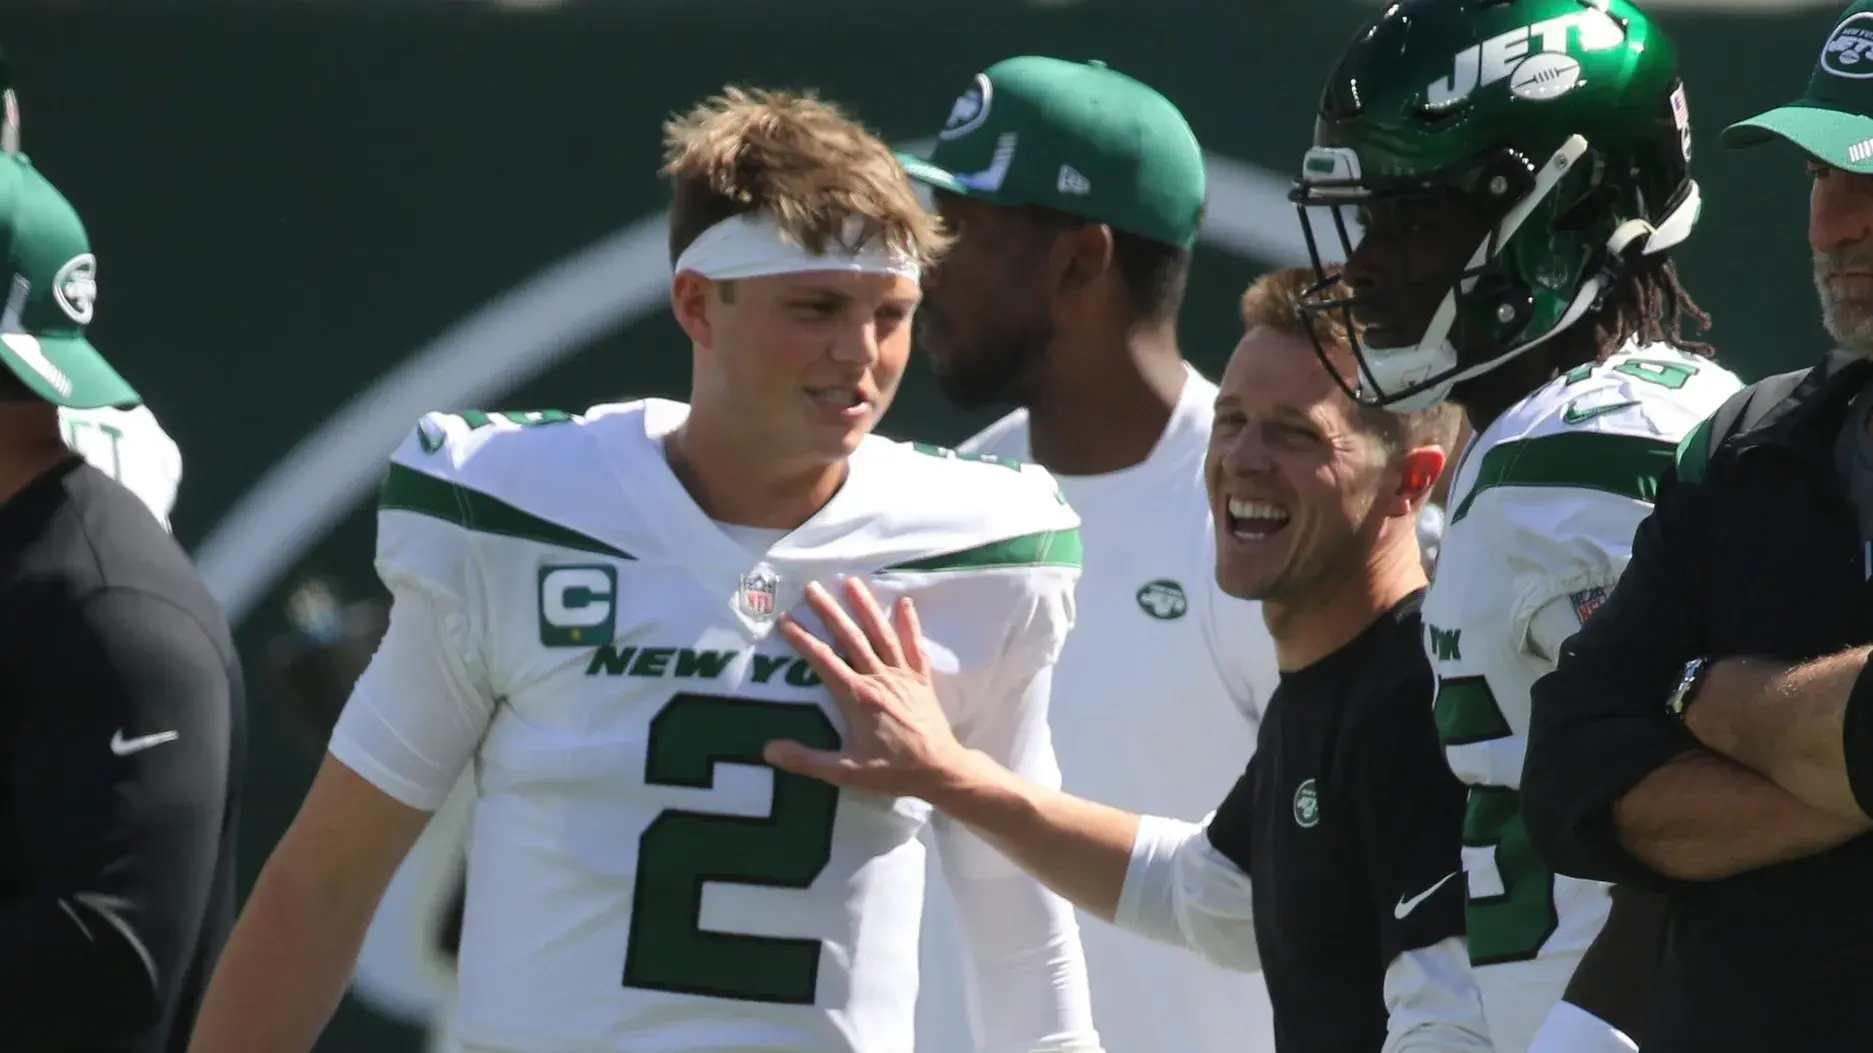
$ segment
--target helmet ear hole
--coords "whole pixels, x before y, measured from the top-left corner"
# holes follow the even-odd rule
[[[1495,343],[1508,343],[1524,330],[1533,316],[1535,301],[1530,289],[1501,270],[1493,268],[1477,276],[1470,290],[1462,295],[1464,313],[1478,323]]]

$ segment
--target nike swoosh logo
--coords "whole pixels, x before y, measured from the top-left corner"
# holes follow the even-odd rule
[[[1606,414],[1640,404],[1630,400],[1583,410],[1576,409],[1577,403],[1570,403],[1563,412],[1562,421],[1565,425],[1576,425]]]
[[[1462,871],[1453,871],[1442,878],[1427,889],[1410,899],[1401,899],[1394,909],[1394,916],[1396,920],[1402,920],[1452,878]]]
[[[160,732],[131,739],[125,739],[120,728],[113,736],[110,745],[112,752],[118,756],[126,756],[179,738],[179,733],[175,731]]]

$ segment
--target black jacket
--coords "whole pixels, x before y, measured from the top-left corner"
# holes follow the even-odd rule
[[[213,965],[232,923],[235,905],[235,837],[244,747],[243,679],[225,618],[183,551],[132,493],[74,457],[0,504],[0,818],[0,1050],[23,1053],[182,1053]]]
[[[1648,1053],[1831,1049],[1868,1042],[1873,970],[1873,838],[1861,838],[1820,855],[1708,882],[1679,882],[1653,872],[1621,848],[1611,820],[1611,805],[1645,775],[1698,744],[1663,707],[1689,659],[1750,655],[1800,662],[1873,640],[1873,582],[1868,581],[1859,526],[1835,464],[1834,447],[1850,401],[1873,377],[1873,364],[1838,351],[1810,370],[1769,378],[1737,394],[1680,446],[1676,467],[1662,481],[1654,511],[1637,531],[1631,563],[1605,603],[1566,646],[1556,670],[1535,685],[1529,750],[1522,781],[1523,814],[1536,849],[1562,874],[1658,888],[1672,899],[1668,945],[1646,1034]]]

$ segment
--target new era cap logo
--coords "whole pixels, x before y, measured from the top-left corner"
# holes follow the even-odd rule
[[[1854,14],[1839,24],[1824,46],[1819,63],[1821,69],[1833,75],[1850,79],[1873,79],[1873,13],[1862,12]]]
[[[938,134],[940,139],[947,140],[961,137],[981,126],[989,114],[992,101],[992,85],[986,75],[978,73],[973,86],[956,100],[943,128]]]
[[[1090,192],[1092,188],[1090,181],[1081,173],[1069,165],[1062,165],[1059,171],[1057,181],[1057,191],[1062,194],[1075,195],[1084,195]]]

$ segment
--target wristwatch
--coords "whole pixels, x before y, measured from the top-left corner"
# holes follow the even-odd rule
[[[1688,708],[1694,700],[1697,689],[1701,686],[1707,667],[1707,659],[1700,657],[1693,659],[1684,666],[1678,685],[1666,701],[1666,709],[1668,713],[1682,721]]]

